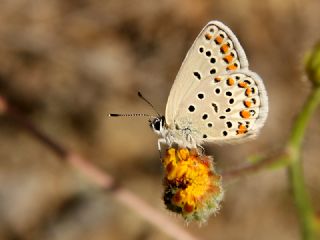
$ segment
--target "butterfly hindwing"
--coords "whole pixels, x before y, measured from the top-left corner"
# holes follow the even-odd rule
[[[202,81],[196,88],[185,97],[179,109],[175,123],[181,128],[186,128],[192,126],[192,130],[198,141],[226,142],[241,139],[245,139],[256,134],[263,125],[267,115],[268,109],[266,92],[261,78],[256,74],[248,70],[239,70],[225,74],[213,76],[209,76]]]

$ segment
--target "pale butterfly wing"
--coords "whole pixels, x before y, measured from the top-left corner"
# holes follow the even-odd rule
[[[257,74],[246,69],[231,72],[221,75],[209,76],[202,80],[197,87],[187,94],[180,105],[175,122],[180,128],[188,128],[192,127],[193,137],[198,143],[203,141],[212,142],[230,142],[249,138],[255,136],[266,120],[268,110],[267,95],[262,80]]]
[[[186,95],[193,91],[197,88],[201,81],[209,76],[213,76],[222,73],[239,69],[248,69],[248,62],[245,54],[241,46],[236,37],[229,28],[222,23],[217,21],[211,21],[205,26],[196,39],[186,56],[178,73],[170,92],[166,108],[166,121],[169,127],[173,125],[178,115],[178,111]]]

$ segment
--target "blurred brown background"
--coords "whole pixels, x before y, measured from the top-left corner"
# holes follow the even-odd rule
[[[71,0],[0,0],[0,93],[6,96],[42,129],[52,137],[72,149],[91,159],[100,167],[113,174],[122,184],[136,193],[162,212],[169,215],[182,226],[204,239],[275,239],[290,240],[299,239],[299,227],[285,169],[267,170],[226,185],[225,201],[219,214],[202,227],[192,224],[187,227],[182,220],[166,212],[161,200],[162,190],[161,182],[162,174],[156,143],[157,138],[149,128],[145,118],[118,119],[107,119],[107,112],[132,112],[153,113],[151,109],[135,95],[139,89],[163,113],[170,88],[186,52],[201,29],[210,20],[220,20],[232,29],[240,40],[247,54],[252,70],[258,72],[264,80],[270,98],[270,110],[269,117],[258,139],[245,144],[222,146],[207,146],[207,153],[215,156],[218,169],[227,170],[245,163],[247,157],[254,154],[271,152],[282,146],[290,132],[290,128],[311,87],[303,73],[303,56],[320,37],[320,2],[316,0],[269,0],[263,1],[247,0],[153,1],[133,0],[129,1]],[[90,184],[85,184],[82,176],[60,161],[46,148],[8,120],[2,117],[0,123],[0,239],[98,240],[103,239],[169,239],[166,235],[117,202],[109,195],[103,194]],[[307,184],[315,207],[319,210],[320,188],[319,162],[320,110],[308,129],[303,155]]]

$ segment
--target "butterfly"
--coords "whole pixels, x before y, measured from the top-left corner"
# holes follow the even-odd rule
[[[265,122],[268,112],[268,97],[262,80],[259,75],[249,69],[248,61],[245,53],[236,36],[226,25],[218,21],[210,21],[202,30],[195,40],[187,54],[177,75],[170,92],[166,107],[165,116],[160,116],[150,119],[150,126],[155,133],[159,135],[158,147],[161,151],[161,144],[165,142],[169,147],[175,144],[183,148],[201,148],[202,143],[231,143],[255,137]]]
[[[184,60],[171,89],[168,99],[164,116],[150,117],[149,123],[154,132],[160,136],[158,140],[158,147],[162,161],[165,171],[163,200],[169,210],[179,214],[188,222],[194,220],[202,222],[206,221],[210,214],[218,212],[223,196],[223,190],[220,175],[216,173],[211,157],[204,154],[202,144],[207,143],[233,143],[256,137],[266,120],[268,112],[268,97],[262,80],[259,75],[249,69],[248,61],[244,51],[235,35],[229,28],[219,21],[210,21],[202,30],[193,43]],[[109,114],[109,116],[150,116],[146,114]],[[161,157],[161,146],[164,142],[168,147],[165,158]],[[140,97],[153,107],[150,102],[139,93]]]

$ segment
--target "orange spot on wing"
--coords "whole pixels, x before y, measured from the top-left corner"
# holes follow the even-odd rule
[[[231,63],[234,57],[230,54],[226,56],[222,59],[227,63]]]
[[[238,85],[240,88],[246,88],[248,84],[245,82],[239,82]]]
[[[223,41],[223,39],[220,35],[216,37],[214,41],[215,41],[215,43],[220,45]]]
[[[207,40],[213,39],[212,38],[213,36],[211,34],[207,33],[206,32],[205,37]]]
[[[227,81],[227,85],[231,86],[234,85],[235,81],[233,78],[228,78]]]
[[[220,49],[221,52],[225,54],[228,50],[229,48],[228,44],[223,44]]]
[[[251,88],[246,88],[245,94],[246,96],[250,96],[252,93],[252,92]]]
[[[221,80],[221,78],[219,77],[215,77],[214,80],[216,82],[220,82]]]
[[[244,124],[240,124],[237,131],[236,130],[237,135],[242,134],[248,133],[246,132],[248,131],[246,126]]]
[[[233,64],[228,66],[227,69],[228,70],[236,70],[238,67],[235,63]]]
[[[245,107],[249,108],[251,106],[252,102],[248,100],[246,100],[243,102]]]
[[[246,110],[242,110],[240,113],[240,116],[243,118],[249,118],[251,116],[250,112]]]

